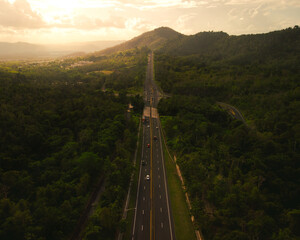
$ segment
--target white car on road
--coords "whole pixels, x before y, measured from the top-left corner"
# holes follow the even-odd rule
[[[150,179],[150,175],[146,175],[146,180],[149,181]]]

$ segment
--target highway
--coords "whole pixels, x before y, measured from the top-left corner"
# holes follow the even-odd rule
[[[247,126],[248,126],[243,116],[239,110],[233,106],[226,103],[221,102],[217,102],[218,105],[225,110],[234,118],[241,121]]]
[[[157,106],[160,96],[158,89],[153,80],[153,52],[148,57],[148,64],[144,89],[144,98],[145,104],[143,116],[144,121],[143,126],[143,134],[141,160],[139,175],[135,213],[132,232],[132,240],[175,240],[175,237],[171,209],[168,194],[162,146],[159,117],[157,110]],[[145,179],[148,174],[151,179]]]

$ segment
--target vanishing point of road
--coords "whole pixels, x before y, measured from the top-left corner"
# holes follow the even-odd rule
[[[132,240],[175,240],[174,227],[168,193],[166,176],[164,162],[164,156],[162,146],[161,129],[157,107],[160,95],[157,87],[153,79],[153,53],[150,53],[148,57],[148,62],[146,78],[144,88],[144,96],[145,106],[143,116],[144,121],[143,128],[142,153],[139,175],[135,213],[132,234]],[[148,174],[150,179],[145,178]]]

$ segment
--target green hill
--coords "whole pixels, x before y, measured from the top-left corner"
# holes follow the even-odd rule
[[[151,31],[147,32],[126,42],[111,48],[106,49],[102,51],[98,52],[98,54],[110,54],[116,52],[122,51],[138,47],[139,48],[146,46],[147,47],[153,50],[156,50],[162,47],[167,43],[170,41],[174,41],[179,40],[185,36],[167,27],[161,27]]]
[[[300,213],[299,206],[300,191],[299,166],[300,153],[299,148],[300,136],[299,111],[300,107],[299,68],[300,28],[296,27],[263,34],[231,36],[221,32],[205,32],[172,41],[155,53],[155,79],[163,91],[167,92],[169,97],[161,100],[157,106],[168,146],[176,157],[189,195],[196,224],[201,229],[204,239],[219,240],[233,240],[262,239],[266,240],[299,239],[300,235],[299,226]],[[233,118],[216,104],[216,102],[227,103],[238,108],[245,118],[247,125]]]
[[[104,55],[135,48],[147,47],[159,53],[177,56],[188,56],[192,55],[200,58],[201,61],[229,61],[229,63],[247,64],[256,61],[256,62],[282,58],[288,56],[296,57],[300,50],[300,27],[296,27],[267,33],[235,36],[222,32],[201,32],[194,35],[184,35],[166,27],[161,27],[145,33],[126,42],[99,52],[94,55]]]
[[[288,56],[294,56],[296,57],[300,49],[300,28],[296,26],[296,27],[268,33],[236,36],[231,36],[223,32],[203,32],[193,35],[184,37],[180,39],[172,40],[158,51],[162,53],[179,56],[196,55],[211,61],[222,60],[228,60],[235,63],[249,63],[254,61],[269,60],[276,58],[280,58]]]

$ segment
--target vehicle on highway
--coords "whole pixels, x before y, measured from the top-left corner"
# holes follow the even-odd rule
[[[147,144],[147,148],[150,148],[150,144]]]
[[[150,128],[150,125],[147,125],[148,128]]]
[[[156,140],[157,140],[157,136],[154,136],[153,139]]]
[[[156,129],[158,129],[158,126],[156,126]]]
[[[146,175],[146,180],[149,181],[150,179],[150,175]]]
[[[142,165],[145,166],[146,164],[146,163],[143,159],[142,161]]]

